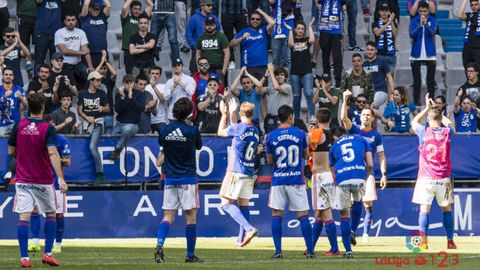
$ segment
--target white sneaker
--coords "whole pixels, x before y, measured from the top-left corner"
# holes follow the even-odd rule
[[[230,61],[228,68],[230,70],[236,69],[235,68],[235,62],[234,61]]]
[[[368,243],[369,241],[369,235],[367,234],[363,234],[362,237],[362,242],[364,243]]]

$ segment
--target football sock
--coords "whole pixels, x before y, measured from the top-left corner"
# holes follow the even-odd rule
[[[428,236],[429,218],[429,214],[427,213],[420,212],[419,215],[418,224],[419,222],[419,230],[421,234],[421,236]]]
[[[453,218],[452,211],[445,211],[447,212],[443,212],[443,224],[445,228],[447,237],[447,240],[453,240]]]
[[[57,246],[59,246],[63,239],[64,227],[65,227],[64,218],[63,216],[57,216],[56,219],[57,224],[56,229],[56,234],[55,238],[56,240]]]
[[[55,241],[56,227],[56,217],[46,217],[44,228],[45,238],[45,245],[44,250],[47,255],[51,255],[54,239]]]
[[[248,222],[249,220],[250,222],[250,210],[249,206],[239,206],[240,210],[242,214]],[[245,231],[243,227],[241,225],[240,228],[238,238],[241,241],[239,242],[243,241],[243,239]]]
[[[20,220],[17,225],[17,234],[19,245],[21,258],[28,258],[28,247],[29,227],[29,222],[27,221]]]
[[[328,239],[331,247],[331,251],[334,252],[338,252],[338,248],[337,233],[335,222],[332,220],[327,220],[329,221],[325,221],[325,225]]]
[[[245,229],[245,231],[251,231],[253,228],[251,224],[247,221],[243,215],[240,210],[236,205],[232,204],[227,204],[222,206],[223,210],[227,212],[235,221]]]
[[[282,216],[272,216],[272,223],[271,227],[273,240],[274,240],[275,250],[275,254],[283,253],[282,252],[281,244],[282,232]]]
[[[298,217],[298,219],[300,222],[302,234],[306,244],[307,250],[308,253],[313,255],[313,251],[312,232],[312,227],[310,224],[308,215],[303,215],[305,216]]]
[[[323,221],[320,219],[316,219],[316,220],[313,227],[312,232],[312,244],[313,249],[314,249],[320,235],[322,231],[323,227]]]
[[[40,223],[40,215],[37,213],[33,213],[31,214],[30,223],[30,229],[33,243],[36,245],[39,245],[39,241]]]
[[[351,230],[355,233],[359,225],[361,217],[363,206],[362,200],[357,202],[354,202],[351,209]]]
[[[190,258],[194,256],[196,241],[197,237],[196,236],[196,224],[187,224],[185,227],[185,232],[187,243],[187,257]]]
[[[162,221],[159,225],[157,232],[157,244],[163,246],[169,230],[170,224],[168,221]]]
[[[370,206],[365,208],[365,215],[363,223],[364,227],[363,228],[363,234],[367,234],[368,235],[372,221],[373,213],[373,208]]]
[[[341,218],[340,228],[341,228],[342,241],[345,248],[346,252],[351,252],[351,248],[350,235],[351,231],[350,224],[350,218]]]

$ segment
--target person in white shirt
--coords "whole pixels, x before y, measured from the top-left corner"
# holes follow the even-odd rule
[[[57,51],[62,53],[64,56],[64,67],[72,71],[72,72],[79,83],[86,83],[86,80],[88,73],[95,70],[93,66],[88,45],[89,43],[85,33],[82,29],[76,28],[77,23],[77,19],[75,15],[66,15],[64,21],[65,27],[58,29],[55,34],[55,44]],[[81,61],[84,56],[85,62]]]
[[[170,95],[168,111],[168,119],[174,120],[173,111],[173,107],[176,101],[183,97],[187,97],[191,99],[194,93],[196,88],[196,84],[195,80],[191,77],[183,73],[183,64],[182,59],[178,58],[173,61],[172,65],[173,69],[173,74],[172,78],[168,80],[165,87],[167,91],[170,91]]]
[[[162,68],[158,66],[154,66],[150,68],[149,74],[150,82],[147,86],[145,90],[149,92],[153,95],[154,100],[158,100],[157,103],[157,114],[151,116],[151,129],[154,133],[155,131],[159,134],[162,127],[167,124],[168,120],[167,115],[167,111],[168,101],[170,97],[171,92],[165,88],[165,84],[160,84],[160,79],[162,72]]]

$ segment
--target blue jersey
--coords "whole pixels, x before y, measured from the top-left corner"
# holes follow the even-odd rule
[[[162,167],[162,172],[165,176],[165,184],[168,185],[191,184],[197,184],[196,171],[196,150],[200,150],[202,147],[202,142],[200,134],[197,127],[186,124],[184,121],[173,121],[161,130],[159,137],[159,144],[163,147],[164,159],[164,163]]]
[[[364,138],[369,144],[370,148],[371,148],[373,153],[378,152],[384,152],[383,142],[382,137],[378,131],[374,130],[365,131],[354,125],[352,125],[352,127],[349,132],[351,134],[355,134],[360,136]]]
[[[267,42],[269,37],[266,25],[262,25],[259,29],[255,29],[248,27],[242,29],[235,35],[235,39],[241,38],[246,31],[250,36],[241,42],[241,66],[253,67],[260,66],[267,66],[268,62],[268,57]]]
[[[266,153],[273,155],[274,165],[272,180],[272,186],[279,185],[300,185],[304,184],[303,175],[304,160],[303,156],[303,152],[308,146],[306,135],[304,131],[296,127],[290,127],[284,128],[280,127],[268,134],[266,146]]]
[[[5,89],[2,84],[0,87],[0,126],[7,126],[19,122],[21,117],[22,112],[20,111],[20,107],[21,101],[17,98],[16,92],[20,92],[21,96],[25,99],[25,93],[22,87],[17,85],[13,86],[11,94],[7,98]]]
[[[367,171],[366,168],[365,156],[366,152],[371,152],[372,150],[369,144],[365,139],[357,135],[345,135],[336,140],[331,147],[329,154],[330,167],[334,167],[336,183],[337,185],[344,181],[356,179],[365,179]]]
[[[233,124],[227,128],[227,132],[229,136],[234,136],[232,143],[233,158],[230,158],[229,163],[228,170],[233,171],[231,172],[239,173],[250,176],[254,176],[254,171],[255,159],[257,147],[259,143],[259,133],[257,127],[249,124],[243,123]]]
[[[401,132],[401,133],[409,131],[411,127],[410,120],[410,113],[417,109],[412,101],[408,106],[404,104],[400,105],[396,104],[396,103],[392,101],[388,102],[383,115],[384,118],[393,118],[395,125],[392,131],[395,132]]]
[[[56,142],[56,147],[58,152],[60,156],[60,158],[70,158],[71,154],[68,142],[64,136],[57,134],[55,138]],[[54,175],[54,185],[56,190],[59,190],[60,188],[57,175],[52,166],[52,170]]]
[[[459,110],[459,112],[454,114],[456,129],[457,132],[476,132],[477,130],[477,111],[474,109],[472,109],[467,113],[462,110]]]
[[[361,125],[361,111],[359,111],[355,105],[352,105],[348,110],[348,118],[351,120],[352,124],[357,126],[358,127],[362,126]]]

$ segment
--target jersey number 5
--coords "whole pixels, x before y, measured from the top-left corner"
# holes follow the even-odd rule
[[[346,162],[351,162],[355,159],[355,155],[354,150],[350,147],[352,147],[352,143],[347,143],[342,145],[341,144],[342,159]]]

